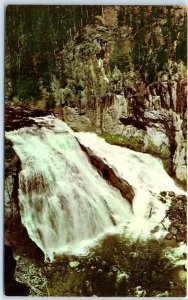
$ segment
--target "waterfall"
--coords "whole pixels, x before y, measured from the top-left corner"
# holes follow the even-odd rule
[[[156,158],[148,154],[136,152],[127,148],[108,144],[104,139],[99,137],[94,133],[88,133],[80,132],[75,134],[80,143],[89,148],[99,157],[105,160],[109,165],[114,167],[116,173],[134,187],[135,196],[133,203],[133,212],[134,216],[129,226],[132,235],[137,236],[141,233],[143,237],[151,233],[151,229],[156,225],[160,223],[166,215],[166,211],[170,204],[170,200],[164,205],[159,199],[159,193],[162,191],[173,191],[178,194],[186,194],[183,190],[176,186],[173,179],[166,172],[163,167],[162,161],[158,158]],[[162,232],[158,233],[162,235]]]
[[[127,224],[131,220],[133,216],[131,207],[128,201],[122,197],[119,191],[109,185],[98,173],[91,165],[86,155],[81,149],[74,135],[74,132],[63,122],[51,116],[34,118],[35,125],[6,133],[6,137],[13,142],[13,147],[20,158],[21,162],[21,170],[19,176],[19,189],[18,193],[21,218],[23,225],[25,226],[30,237],[44,252],[46,259],[53,260],[54,255],[62,252],[74,254],[79,253],[85,246],[89,245],[103,234],[118,227],[123,224]]]
[[[13,146],[21,161],[21,170],[19,176],[19,201],[21,220],[31,238],[44,252],[46,259],[53,260],[54,255],[61,253],[80,254],[89,246],[107,233],[125,228],[128,235],[146,237],[151,234],[151,229],[162,220],[165,216],[169,203],[164,204],[159,199],[159,192],[164,191],[173,191],[179,194],[184,192],[176,186],[173,180],[164,170],[161,160],[146,154],[133,151],[129,149],[109,144],[95,134],[83,132],[76,133],[71,130],[68,125],[52,116],[33,118],[35,124],[30,127],[26,127],[6,133],[6,137],[13,142]],[[127,200],[123,198],[119,191],[105,181],[91,164],[86,155],[81,149],[78,141],[90,149],[112,167],[118,175],[126,180],[134,189],[135,195],[132,206]]]

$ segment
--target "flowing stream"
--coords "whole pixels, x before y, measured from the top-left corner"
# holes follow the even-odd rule
[[[165,213],[165,206],[157,199],[156,194],[163,190],[173,190],[178,193],[183,193],[180,189],[176,187],[173,181],[164,170],[161,161],[147,154],[138,153],[125,148],[110,145],[93,133],[75,133],[63,122],[51,116],[34,118],[36,124],[31,127],[26,127],[6,133],[6,137],[13,142],[13,146],[21,161],[21,171],[19,175],[19,199],[21,218],[23,224],[26,228],[30,237],[43,251],[47,259],[53,260],[54,255],[59,253],[80,254],[84,249],[106,233],[126,226],[133,233],[141,229],[149,231],[155,223],[160,221]],[[107,162],[115,168],[117,173],[131,184],[135,191],[135,197],[133,201],[133,209],[128,201],[121,196],[120,192],[108,184],[91,165],[86,155],[81,149],[77,139],[86,146],[93,150],[100,158],[105,158]],[[149,219],[148,214],[151,206],[153,211]]]

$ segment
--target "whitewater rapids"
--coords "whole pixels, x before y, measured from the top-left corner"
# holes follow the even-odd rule
[[[119,176],[127,181],[134,189],[135,196],[132,204],[133,210],[133,216],[131,224],[128,226],[134,236],[139,236],[141,231],[146,236],[150,234],[150,230],[156,225],[160,223],[166,215],[166,211],[170,204],[169,200],[165,206],[159,199],[159,195],[161,191],[173,191],[178,194],[186,194],[183,190],[176,186],[173,179],[168,175],[164,168],[161,160],[148,154],[137,152],[124,147],[113,145],[106,143],[104,139],[99,137],[94,133],[85,133],[81,132],[75,134],[81,144],[90,149],[97,156],[105,160],[107,164],[114,167],[114,169]],[[168,227],[169,224],[166,218],[166,226]],[[159,231],[159,235],[163,234]]]
[[[110,145],[93,133],[74,133],[67,124],[51,116],[33,118],[36,124],[31,127],[26,127],[6,133],[6,138],[13,142],[13,147],[21,161],[21,170],[19,174],[19,200],[21,219],[30,237],[44,252],[46,259],[53,260],[54,255],[61,253],[76,254],[82,253],[84,249],[106,233],[126,226],[132,233],[140,228],[148,231],[163,218],[165,211],[164,205],[157,199],[155,194],[163,190],[171,190],[178,193],[182,192],[164,170],[161,161],[147,154],[138,153],[128,149]],[[81,149],[77,140],[91,149],[94,153],[103,158],[116,169],[117,173],[131,184],[135,191],[135,197],[133,201],[133,209],[128,201],[121,196],[120,192],[108,184],[98,173],[90,163],[86,155]],[[153,207],[152,215],[148,218],[149,207]]]

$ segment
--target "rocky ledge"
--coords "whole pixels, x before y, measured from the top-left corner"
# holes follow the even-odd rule
[[[52,110],[42,109],[34,108],[30,108],[22,105],[16,106],[9,104],[7,104],[5,108],[5,131],[10,131],[18,129],[24,127],[28,126],[26,127],[32,126],[35,122],[30,118],[35,117],[44,116],[52,113]]]
[[[162,203],[166,203],[170,196],[171,202],[171,204],[169,208],[165,217],[166,218],[168,217],[171,223],[170,227],[168,228],[168,232],[165,238],[168,240],[175,240],[179,243],[180,242],[187,243],[187,199],[186,195],[177,195],[173,192],[166,192],[164,191],[159,194],[161,195],[160,199]]]
[[[29,288],[26,284],[16,281],[14,276],[15,274],[16,265],[16,261],[13,256],[13,252],[11,247],[6,245],[5,244],[4,251],[4,276],[5,276],[4,280],[5,284],[5,295],[8,296],[28,296],[29,294]]]
[[[102,177],[106,180],[114,187],[118,189],[123,197],[131,202],[135,196],[133,187],[124,179],[119,177],[114,167],[110,166],[105,160],[97,156],[93,153],[91,149],[90,149],[79,142],[80,145],[82,150],[86,153],[91,163],[97,170]]]

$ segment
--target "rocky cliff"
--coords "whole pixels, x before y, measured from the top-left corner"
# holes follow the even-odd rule
[[[17,95],[11,84],[6,83],[6,100],[16,106],[20,104],[30,111],[37,108],[41,111],[55,107],[54,112],[57,117],[64,120],[75,130],[94,131],[103,136],[108,142],[128,147],[137,151],[147,152],[161,158],[167,171],[185,186],[186,182],[186,88],[186,53],[187,41],[186,20],[187,12],[185,7],[175,6],[103,6],[101,15],[89,17],[81,25],[88,23],[85,27],[79,27],[70,37],[70,41],[65,45],[54,50],[50,55],[55,65],[48,75],[48,82],[42,71],[40,64],[35,66],[38,70],[35,86],[38,92],[34,100],[24,100]],[[9,69],[6,62],[7,80],[11,79]],[[27,89],[27,99],[30,99],[31,90]],[[10,121],[7,125],[11,128]]]
[[[163,159],[164,165],[171,175],[176,177],[179,182],[185,185],[186,178],[186,67],[182,59],[176,59],[181,42],[181,29],[185,30],[184,25],[186,14],[184,8],[175,8],[170,10],[171,17],[177,21],[175,38],[169,42],[170,30],[167,25],[168,21],[167,11],[163,10],[157,20],[137,28],[125,21],[120,22],[121,7],[109,7],[104,10],[103,16],[97,16],[91,24],[80,30],[59,55],[68,83],[62,88],[54,75],[51,85],[51,89],[55,103],[55,114],[66,121],[75,131],[95,131],[104,137],[108,142],[128,147],[138,151],[150,153]],[[137,43],[140,35],[144,42]],[[150,19],[149,8],[146,20]],[[140,60],[136,60],[140,54]]]

